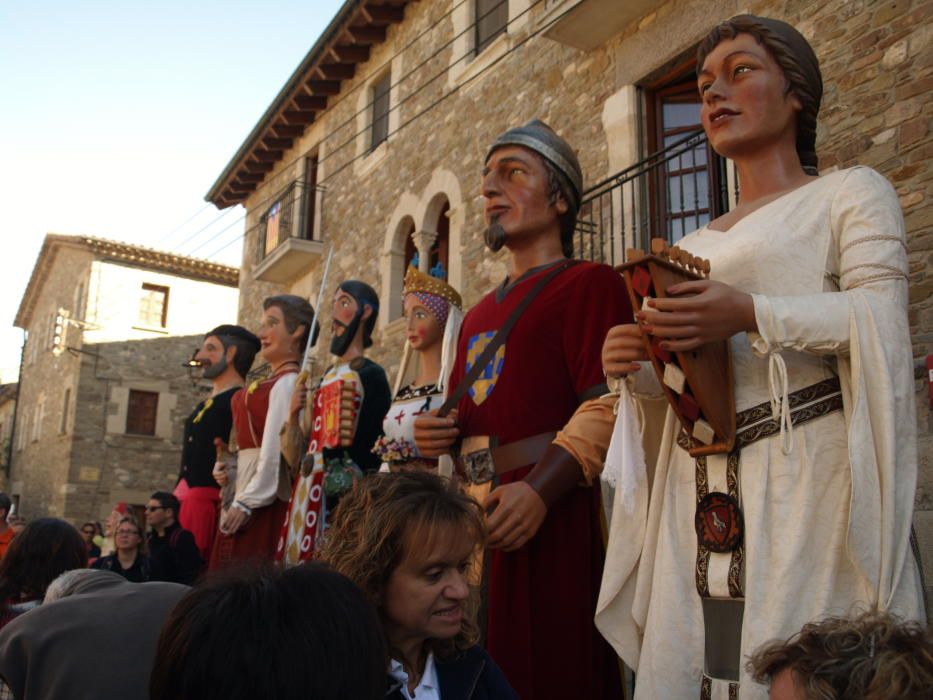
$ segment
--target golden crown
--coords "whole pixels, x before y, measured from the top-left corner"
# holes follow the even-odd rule
[[[403,298],[410,293],[417,292],[428,293],[443,298],[451,304],[462,310],[462,299],[459,293],[451,286],[442,280],[424,273],[410,265],[404,278],[403,293]]]

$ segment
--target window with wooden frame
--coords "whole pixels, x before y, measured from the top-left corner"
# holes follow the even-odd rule
[[[500,35],[506,32],[508,21],[508,0],[475,0],[475,54],[479,54]]]
[[[129,434],[155,436],[159,393],[155,392],[142,391],[130,389],[128,396],[125,433]]]
[[[305,158],[305,168],[303,190],[303,200],[301,237],[306,240],[313,240],[315,231],[317,183],[318,171],[318,155],[315,154]]]
[[[449,273],[449,220],[448,216],[450,208],[449,203],[445,203],[439,214],[436,229],[437,235],[430,251],[429,264],[429,272],[434,276],[446,280]]]
[[[167,314],[169,291],[168,287],[151,284],[143,282],[139,313],[139,323],[143,326],[153,328],[165,328],[167,324]]]
[[[408,218],[407,225],[407,231],[404,237],[405,244],[404,261],[404,266],[403,270],[407,272],[410,266],[418,267],[418,251],[413,238],[415,231],[415,225],[413,219]]]
[[[64,392],[59,433],[63,435],[67,433],[71,396],[71,388],[66,388]]]
[[[666,159],[649,177],[649,202],[652,236],[664,236],[672,243],[728,211],[724,161],[710,147],[705,138],[693,147],[683,146],[692,134],[702,131],[700,116],[701,99],[696,86],[696,61],[691,57],[680,62],[655,81],[643,86],[645,93],[645,115],[648,153],[667,151],[673,156]]]
[[[390,105],[391,73],[390,71],[372,85],[372,110],[370,151],[374,150],[388,138]]]

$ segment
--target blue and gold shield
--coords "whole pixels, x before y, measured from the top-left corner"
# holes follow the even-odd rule
[[[482,404],[491,394],[504,365],[505,349],[505,343],[497,349],[494,356],[469,389],[469,394],[476,405]],[[472,336],[467,343],[467,355],[465,365],[465,370],[468,374],[483,351],[496,334],[496,331],[488,331]]]

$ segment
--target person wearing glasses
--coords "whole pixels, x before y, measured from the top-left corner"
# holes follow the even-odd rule
[[[94,522],[85,522],[81,527],[80,532],[88,550],[88,555],[89,561],[97,559],[101,554],[101,548],[94,542],[94,538],[98,535],[97,527]]]
[[[109,570],[119,574],[129,581],[136,583],[143,583],[152,580],[161,580],[161,572],[158,568],[158,564],[153,562],[148,555],[147,543],[143,536],[141,529],[133,517],[125,516],[120,519],[114,532],[115,550],[113,554],[101,557],[92,564],[91,568]]]
[[[151,528],[147,540],[151,560],[155,561],[160,574],[157,580],[169,581],[186,585],[192,585],[202,569],[204,564],[194,534],[180,525],[177,519],[180,508],[179,499],[169,492],[154,492],[145,508],[147,525]]]

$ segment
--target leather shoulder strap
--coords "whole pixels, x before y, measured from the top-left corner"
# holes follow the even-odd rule
[[[480,375],[492,360],[499,347],[505,343],[512,329],[528,307],[550,281],[562,272],[580,261],[574,260],[567,260],[558,264],[540,279],[516,307],[485,348],[468,372],[461,380],[442,405],[438,412],[438,417],[444,417],[455,407]]]

